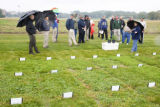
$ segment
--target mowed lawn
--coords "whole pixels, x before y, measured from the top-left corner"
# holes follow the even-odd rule
[[[144,44],[138,44],[138,50],[139,56],[136,58],[135,53],[131,53],[132,41],[128,46],[125,44],[120,44],[119,51],[105,51],[101,49],[101,42],[107,42],[98,38],[96,33],[95,36],[95,40],[90,40],[85,43],[79,46],[75,46],[69,47],[68,42],[67,33],[59,33],[58,43],[51,43],[51,33],[50,36],[49,48],[47,49],[42,48],[43,40],[43,36],[40,34],[37,35],[37,45],[41,53],[34,55],[28,55],[28,37],[26,33],[22,34],[16,34],[17,31],[9,27],[10,30],[6,28],[3,32],[14,32],[11,34],[0,34],[0,106],[5,107],[11,106],[10,101],[11,98],[22,97],[23,99],[23,105],[16,105],[14,106],[33,107],[160,107],[160,34],[145,34]],[[62,94],[65,92],[73,92],[73,98],[67,99],[63,99]],[[111,91],[111,86],[115,85],[120,85],[120,90],[116,92]],[[147,86],[149,82],[156,82],[156,87],[150,88]],[[15,77],[14,74],[16,72],[23,72],[23,76],[19,77]],[[58,69],[58,73],[54,74],[50,74],[50,70]],[[25,57],[26,61],[22,62],[18,61],[20,57]],[[65,27],[60,27],[61,32],[66,32]],[[87,71],[86,68],[89,67],[93,67],[93,71]],[[3,20],[7,19],[0,19],[0,28],[1,30]],[[76,60],[71,60],[69,56],[76,56]],[[52,60],[46,62],[46,57],[52,57]],[[112,65],[118,65],[118,69],[112,69]],[[138,64],[144,64],[143,67],[138,68]],[[157,52],[157,56],[152,56],[153,52]],[[92,58],[93,55],[98,55],[97,59]],[[120,57],[115,56],[119,53],[122,56]],[[8,19],[6,20],[10,21],[13,19]],[[66,22],[62,20],[63,24]],[[150,28],[148,31],[152,31]],[[16,21],[13,22],[15,25]]]

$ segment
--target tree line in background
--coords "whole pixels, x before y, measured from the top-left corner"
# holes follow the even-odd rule
[[[102,11],[86,12],[74,11],[71,13],[75,13],[83,15],[88,15],[92,17],[93,18],[98,19],[105,15],[107,17],[105,18],[110,18],[112,16],[122,16],[126,19],[130,17],[133,17],[135,19],[143,18],[151,20],[160,20],[160,10],[158,11],[148,12],[150,13],[144,12],[137,13],[135,12],[116,11],[106,11],[104,10]],[[9,12],[2,9],[0,9],[0,18],[7,17],[18,17],[22,16],[25,12]],[[58,17],[61,18],[67,18],[71,15],[67,13],[60,13]]]

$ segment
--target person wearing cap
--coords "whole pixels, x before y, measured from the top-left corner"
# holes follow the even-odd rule
[[[80,15],[80,20],[78,22],[78,26],[79,34],[79,38],[78,43],[85,43],[85,40],[84,39],[86,26],[84,20],[85,19],[81,16]]]
[[[73,21],[74,16],[72,14],[69,19],[67,19],[66,23],[66,27],[68,31],[68,35],[69,33],[68,38],[69,46],[72,46],[72,40],[74,44],[74,45],[78,45],[75,38],[74,24],[74,19]]]
[[[139,38],[139,43],[143,44],[141,43],[143,43],[144,35],[144,29],[141,33],[140,40]],[[143,19],[142,17],[140,22],[143,26],[145,30],[147,26],[145,20],[144,22],[144,17]]]
[[[120,32],[121,26],[121,22],[118,17],[117,15],[116,18],[114,21],[112,27],[113,25],[114,36],[118,37],[117,38],[117,41],[120,41]]]
[[[50,25],[48,20],[50,19],[46,16],[43,21],[42,24],[42,31],[44,35],[43,48],[48,48],[48,41],[49,37]]]

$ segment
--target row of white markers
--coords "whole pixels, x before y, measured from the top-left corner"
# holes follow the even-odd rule
[[[11,105],[18,104],[22,104],[23,100],[22,96],[21,98],[11,98]],[[73,96],[73,92],[65,92],[67,93],[63,93],[62,97],[65,98],[72,98]],[[119,91],[120,90],[120,86],[118,85],[114,86],[112,86],[111,89],[113,91]],[[155,87],[156,83],[154,82],[150,82],[148,85],[148,87]],[[17,72],[16,71],[15,76],[21,76],[24,74],[21,72]],[[119,67],[117,65],[113,65],[112,67],[113,69],[117,69]],[[87,71],[93,70],[93,68],[91,67],[87,67]],[[56,73],[59,71],[57,70],[51,70],[51,73]],[[93,55],[93,59],[99,58],[98,57],[98,55]],[[52,60],[52,57],[47,57],[46,60]],[[27,59],[23,58],[20,58],[20,61],[24,61]],[[138,64],[138,67],[142,67],[144,65],[142,64]],[[71,59],[76,59],[76,57],[75,56],[71,56]],[[135,56],[139,56],[139,53],[136,53]],[[117,57],[120,57],[120,54],[117,54]],[[153,55],[156,55],[156,52],[154,52]]]

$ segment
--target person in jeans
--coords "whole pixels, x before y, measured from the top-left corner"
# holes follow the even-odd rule
[[[43,19],[42,27],[42,31],[44,35],[44,37],[43,48],[48,48],[48,41],[49,37],[50,25],[48,20],[50,19],[46,16],[44,20]]]
[[[121,22],[118,17],[117,15],[116,18],[114,21],[112,26],[113,26],[114,35],[116,36],[118,41],[120,41],[120,32],[121,26]]]
[[[127,46],[129,44],[130,40],[130,36],[132,31],[131,30],[126,24],[123,30],[124,30],[122,37],[122,43],[124,43],[126,38],[127,38]]]
[[[136,52],[137,50],[137,43],[140,37],[141,32],[141,28],[139,27],[137,22],[134,22],[134,24],[135,28],[133,29],[132,30],[132,34],[131,32],[133,42],[133,46],[132,47],[131,52]]]
[[[113,25],[115,18],[113,15],[112,18],[110,21],[110,31],[111,37],[112,39],[113,31]]]
[[[86,26],[85,25],[84,19],[81,15],[80,17],[80,20],[78,22],[79,36],[79,38],[78,43],[82,43],[80,42],[85,43],[85,40],[84,39]]]
[[[74,17],[73,21],[74,19],[74,25],[75,37],[76,39],[78,27],[78,14],[75,14]]]
[[[105,16],[103,16],[100,22],[100,31],[101,29],[103,31],[102,35],[102,39],[104,39],[104,33],[105,35],[106,40],[108,40],[108,31],[107,30],[108,26],[107,21]]]
[[[74,16],[72,15],[71,14],[70,19],[69,18],[66,22],[66,27],[68,31],[69,35],[68,37],[69,45],[70,46],[72,46],[72,40],[74,44],[74,45],[78,45],[76,41],[75,36],[74,23],[74,19],[73,21]]]
[[[36,53],[40,53],[38,50],[38,49],[36,45],[36,39],[35,35],[36,33],[36,29],[34,25],[33,26],[34,15],[31,15],[30,17],[29,15],[29,19],[27,23],[26,24],[26,32],[28,33],[30,41],[29,44],[29,54],[34,54],[33,51],[33,47]]]
[[[121,27],[120,31],[122,36],[123,36],[123,31],[125,24],[125,20],[124,22],[122,15],[120,18],[121,23]]]

